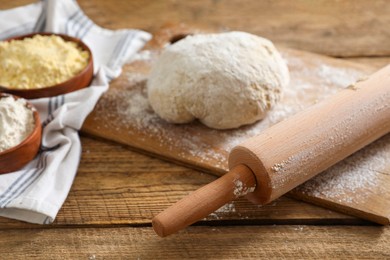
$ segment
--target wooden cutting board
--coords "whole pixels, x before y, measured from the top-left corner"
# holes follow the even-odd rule
[[[244,140],[283,120],[301,110],[368,76],[375,70],[366,66],[297,50],[278,48],[289,67],[292,82],[284,92],[284,97],[265,119],[253,125],[243,127],[233,130],[213,130],[197,122],[181,125],[167,124],[155,114],[148,104],[145,85],[151,65],[156,61],[162,48],[166,45],[179,39],[184,35],[198,33],[199,31],[181,25],[179,26],[168,26],[155,33],[153,38],[139,55],[131,63],[124,66],[122,75],[111,83],[109,91],[104,94],[94,110],[87,119],[82,129],[83,132],[117,142],[187,166],[206,171],[219,176],[228,171],[227,157],[231,149]],[[382,224],[389,224],[390,214],[390,134],[379,140],[312,179],[289,193],[293,197]]]

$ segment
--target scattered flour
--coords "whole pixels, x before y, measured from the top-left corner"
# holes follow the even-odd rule
[[[225,213],[236,212],[236,211],[234,203],[228,203],[226,204],[214,212],[219,213]]]
[[[196,161],[201,162],[221,172],[228,170],[227,161],[228,155],[232,148],[248,138],[279,122],[309,106],[322,100],[364,77],[367,74],[357,69],[344,69],[339,67],[322,64],[314,59],[309,66],[291,53],[285,52],[282,57],[287,61],[290,71],[291,83],[284,91],[284,95],[281,101],[270,111],[265,119],[255,124],[234,130],[219,131],[208,128],[197,122],[184,125],[176,125],[167,123],[154,114],[147,100],[145,85],[147,78],[147,70],[141,74],[138,69],[129,70],[121,76],[121,82],[107,92],[99,102],[96,108],[99,116],[96,120],[106,122],[107,127],[127,130],[130,138],[135,134],[142,137],[136,141],[141,143],[140,148],[153,152],[154,150],[141,145],[147,140],[149,144],[156,145],[165,149],[167,154],[179,154],[180,160],[192,163]],[[390,148],[390,138],[388,135],[367,148],[352,156],[298,188],[311,196],[334,199],[341,203],[347,203],[351,200],[364,200],[367,195],[358,193],[364,188],[377,187],[379,181],[378,177],[389,173],[389,168]],[[145,67],[149,66],[158,55],[148,52],[136,61]],[[274,171],[283,172],[283,162],[279,165],[275,165]],[[348,198],[347,194],[354,194],[354,198]]]
[[[226,161],[227,153],[222,150],[216,152],[213,146],[203,141],[202,132],[209,129],[206,127],[196,123],[185,125],[179,127],[173,124],[167,123],[154,113],[148,102],[145,85],[146,80],[146,76],[141,74],[133,73],[128,75],[127,84],[120,88],[113,88],[108,91],[97,105],[96,110],[108,125],[104,126],[118,130],[123,129],[129,130],[129,134],[140,134],[144,139],[139,141],[152,140],[161,147],[166,147],[168,151],[176,150],[176,146],[180,148],[179,156],[185,159],[191,159],[196,158],[203,163],[209,163],[212,161],[215,167],[219,168],[223,168]],[[218,135],[218,130],[211,130],[214,135]]]
[[[241,181],[237,179],[235,180],[234,181],[234,187],[233,194],[234,194],[236,198],[244,196],[249,193],[253,192],[255,189],[255,187],[248,187]]]
[[[383,186],[385,178],[390,180],[390,165],[389,161],[390,155],[390,133],[386,136],[354,154],[330,168],[316,177],[308,181],[296,189],[300,191],[312,196],[327,199],[331,199],[340,203],[350,203],[357,204],[366,202],[371,200],[376,199],[380,196],[386,200],[390,199],[390,195],[387,187]],[[377,196],[371,196],[374,191]]]
[[[230,202],[232,203],[228,203],[218,209],[214,212],[210,214],[209,215],[208,217],[215,219],[219,219],[223,216],[227,214],[236,212],[236,211],[235,207],[234,202]]]
[[[304,230],[304,226],[299,225],[295,227],[294,230],[299,231],[303,231]]]
[[[282,172],[286,165],[292,162],[293,161],[293,157],[289,157],[288,159],[283,161],[279,163],[275,163],[271,168],[272,171],[278,173],[278,172]]]
[[[130,135],[136,132],[141,133],[144,139],[139,141],[151,140],[157,142],[159,146],[167,148],[168,152],[174,150],[185,160],[196,160],[223,170],[227,170],[227,157],[232,148],[249,137],[254,136],[274,124],[279,122],[313,104],[340,90],[364,75],[363,73],[353,69],[345,70],[335,67],[318,64],[312,68],[305,68],[305,64],[301,60],[287,54],[283,57],[288,63],[291,76],[291,84],[285,88],[283,98],[268,114],[266,118],[255,124],[231,130],[215,130],[205,127],[198,122],[182,125],[176,125],[167,123],[155,114],[148,102],[146,89],[147,73],[136,72],[137,69],[131,70],[122,76],[121,87],[111,88],[99,102],[96,108],[100,116],[97,120],[104,119],[105,122],[110,122],[110,127],[117,129],[127,129]],[[141,67],[148,67],[159,56],[150,50],[144,51],[134,58],[134,62],[140,64]],[[316,86],[310,82],[320,82]]]

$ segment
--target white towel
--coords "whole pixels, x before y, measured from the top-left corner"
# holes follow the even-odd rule
[[[108,82],[120,74],[122,65],[134,55],[151,37],[148,33],[138,30],[119,30],[113,31],[104,29],[96,25],[87,17],[83,13],[75,0],[47,0],[36,3],[0,12],[0,40],[27,33],[43,31],[67,34],[81,39],[89,46],[93,53],[95,69],[95,77],[90,87],[64,95],[54,97],[31,100],[38,110],[43,124],[43,133],[41,149],[36,158],[20,171],[0,175],[0,215],[33,223],[47,224],[53,222],[68,194],[76,174],[80,159],[81,147],[78,132],[82,125],[85,118],[93,109],[99,98],[108,88]]]

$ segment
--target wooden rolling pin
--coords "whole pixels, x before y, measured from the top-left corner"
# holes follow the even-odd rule
[[[245,194],[249,200],[259,204],[265,204],[277,198],[382,136],[390,131],[390,65],[371,75],[368,79],[350,86],[332,97],[305,110],[271,127],[260,134],[247,140],[233,149],[229,156],[229,165],[230,171],[224,176],[192,193],[156,216],[152,221],[153,227],[156,233],[161,236],[167,236],[205,217],[225,204]]]

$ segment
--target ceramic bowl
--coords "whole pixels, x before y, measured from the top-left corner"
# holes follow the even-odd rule
[[[32,110],[35,122],[35,126],[33,130],[29,136],[23,141],[19,144],[7,150],[0,152],[0,174],[16,171],[20,169],[33,159],[36,155],[39,149],[41,142],[42,129],[38,111],[29,103],[27,101],[27,107]],[[5,97],[12,96],[16,99],[21,98],[19,97],[7,94],[0,94],[0,99]]]
[[[36,35],[47,35],[45,36],[54,35],[59,36],[65,40],[77,43],[81,48],[89,53],[89,59],[88,63],[84,69],[79,73],[73,77],[66,81],[55,85],[42,88],[28,89],[22,89],[8,88],[0,85],[0,93],[9,93],[21,97],[28,99],[32,99],[44,97],[50,97],[59,95],[71,92],[87,87],[91,83],[93,76],[93,60],[92,53],[88,46],[79,39],[69,36],[61,34],[47,33],[34,33],[6,39],[6,41],[17,40],[21,40],[25,38],[30,38]]]

